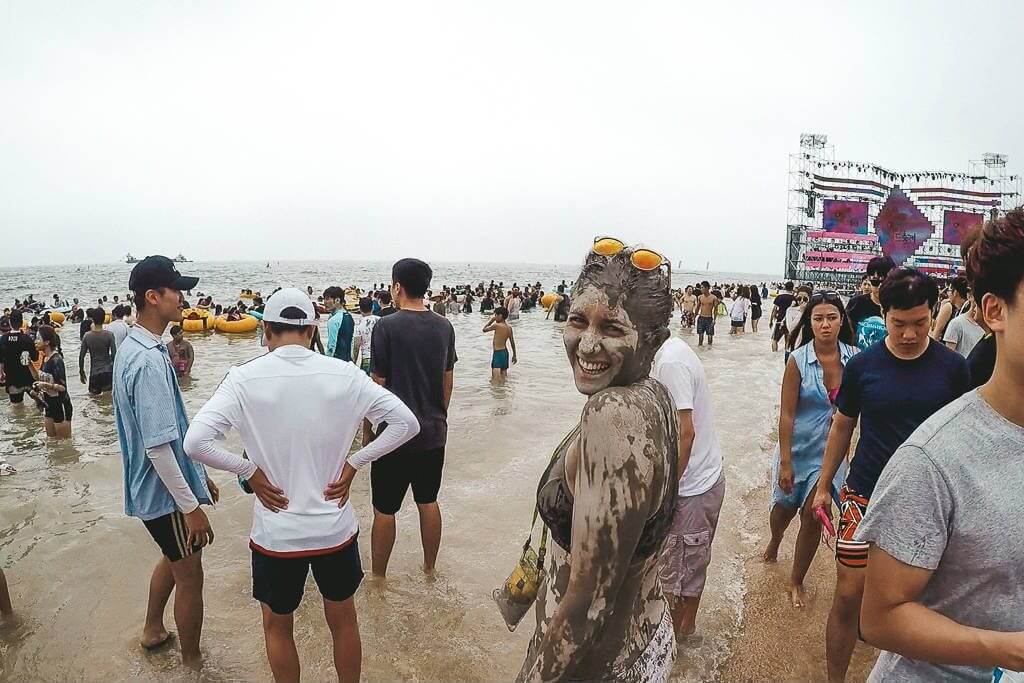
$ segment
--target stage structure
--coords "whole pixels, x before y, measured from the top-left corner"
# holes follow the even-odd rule
[[[887,254],[899,265],[913,266],[943,279],[961,272],[960,244],[964,235],[983,220],[1003,214],[1023,202],[1021,176],[1008,174],[1006,155],[987,153],[979,160],[970,162],[966,172],[926,171],[893,171],[867,162],[837,161],[825,134],[802,134],[799,153],[789,156],[789,189],[785,273],[788,279],[851,292],[858,287],[867,262],[876,255]]]

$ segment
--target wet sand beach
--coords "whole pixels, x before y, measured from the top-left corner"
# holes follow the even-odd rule
[[[718,673],[718,680],[725,682],[767,681],[793,683],[818,683],[826,680],[825,653],[825,630],[835,584],[835,567],[833,553],[821,546],[805,579],[806,603],[802,609],[792,608],[786,588],[792,561],[799,520],[793,521],[781,546],[777,563],[763,563],[761,553],[768,538],[767,514],[763,519],[752,519],[759,537],[759,546],[743,562],[747,589],[742,623],[731,647],[732,654]],[[858,641],[847,677],[848,683],[859,683],[866,680],[877,656],[877,649]],[[750,509],[767,509],[770,491],[767,484],[748,494]]]

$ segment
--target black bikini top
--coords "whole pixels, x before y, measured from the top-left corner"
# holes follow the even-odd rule
[[[580,431],[580,425],[565,439],[540,480],[537,495],[537,508],[540,516],[550,531],[551,537],[559,546],[568,552],[571,546],[571,533],[573,510],[573,499],[565,479],[565,459],[570,445]],[[658,552],[672,522],[677,493],[677,459],[674,453],[666,453],[666,489],[659,507],[646,522],[634,555],[634,559],[651,557]],[[657,381],[649,379],[643,381],[642,386],[653,393],[663,413],[672,436],[676,435],[677,427],[667,392]],[[677,443],[675,438],[669,438],[665,443],[673,445]]]

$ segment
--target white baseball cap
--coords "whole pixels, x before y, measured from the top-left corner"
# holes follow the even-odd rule
[[[303,326],[316,324],[314,307],[307,294],[295,288],[283,288],[272,294],[265,304],[263,318],[264,322],[274,322],[297,326]]]

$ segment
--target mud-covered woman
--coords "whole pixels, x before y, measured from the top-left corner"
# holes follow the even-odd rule
[[[649,375],[654,354],[669,335],[668,326],[673,309],[668,262],[654,251],[629,247],[617,239],[598,238],[572,291],[571,307],[564,330],[564,342],[577,389],[589,397],[577,428],[556,453],[538,486],[538,508],[554,542],[536,607],[536,629],[518,679],[522,681],[667,681],[675,656],[675,636],[658,575],[659,553],[671,522],[677,491],[677,433],[673,407],[667,391]]]

